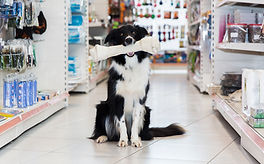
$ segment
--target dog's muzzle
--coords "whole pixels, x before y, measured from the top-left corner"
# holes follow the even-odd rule
[[[124,45],[126,46],[134,44],[135,42],[134,38],[130,36],[126,37],[125,40]],[[134,52],[131,52],[127,53],[127,56],[132,57],[134,56]]]

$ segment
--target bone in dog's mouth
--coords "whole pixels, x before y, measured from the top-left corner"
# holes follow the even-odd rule
[[[134,56],[134,52],[131,52],[127,53],[127,56],[132,57]]]

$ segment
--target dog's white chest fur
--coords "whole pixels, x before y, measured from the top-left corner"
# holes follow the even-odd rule
[[[145,95],[145,89],[148,83],[150,72],[150,62],[149,58],[145,58],[140,64],[136,56],[132,57],[127,57],[126,55],[126,64],[123,66],[116,64],[118,63],[113,62],[112,67],[122,76],[124,80],[121,80],[117,82],[116,89],[116,94],[122,95],[122,96],[126,98],[129,97],[135,99],[142,99]]]

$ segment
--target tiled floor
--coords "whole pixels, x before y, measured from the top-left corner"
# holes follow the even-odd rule
[[[153,109],[151,126],[165,126],[171,123],[176,122],[185,127],[187,131],[186,135],[164,138],[160,138],[147,142],[143,142],[143,148],[135,148],[131,147],[121,148],[117,147],[115,142],[101,144],[97,144],[86,138],[91,135],[94,123],[95,111],[94,105],[106,97],[106,83],[103,83],[89,94],[75,94],[71,96],[69,107],[55,114],[47,120],[28,131],[10,144],[0,150],[0,163],[43,164],[82,164],[86,163],[95,164],[109,164],[113,163],[126,164],[201,164],[209,163],[212,164],[252,164],[257,163],[239,144],[240,139],[236,133],[222,117],[219,113],[211,110],[211,101],[208,95],[199,94],[196,88],[191,85],[187,82],[185,73],[180,75],[153,75],[151,79],[151,91],[149,95],[148,105]]]

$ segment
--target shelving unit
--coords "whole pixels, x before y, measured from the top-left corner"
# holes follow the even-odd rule
[[[228,5],[232,5],[243,4],[248,4],[253,7],[257,5],[264,5],[264,2],[260,0],[219,0],[219,1],[216,5],[217,8]]]
[[[240,101],[240,103],[234,102],[229,102],[227,98],[220,95],[221,94],[216,94],[214,95],[213,96],[214,106],[222,115],[227,121],[241,137],[241,145],[252,155],[261,163],[264,163],[264,129],[257,128],[253,128],[247,123],[246,122],[245,116],[241,111],[242,105]]]
[[[105,9],[108,8],[108,1],[91,1],[89,4],[89,16],[97,21],[93,22],[94,21],[88,23],[89,33],[89,39],[93,39],[98,41],[97,42],[98,44],[103,45],[104,39],[106,36],[108,32],[108,27],[107,29],[108,23],[108,10]],[[89,91],[93,89],[97,86],[97,84],[107,78],[107,72],[109,65],[109,64],[108,60],[101,61],[97,62],[92,61],[90,57],[89,59],[88,65],[89,69]]]
[[[13,140],[18,137],[24,132],[29,129],[46,119],[50,116],[66,106],[67,106],[67,99],[69,95],[66,93],[64,93],[51,99],[47,101],[41,102],[36,105],[31,107],[27,109],[22,113],[4,121],[0,122],[0,148],[7,144]]]
[[[224,31],[222,26],[225,21],[225,17],[227,13],[232,13],[234,9],[243,10],[255,10],[259,11],[263,14],[263,7],[264,1],[256,0],[212,0],[212,44],[211,67],[212,85],[210,85],[214,87],[220,85],[222,75],[226,72],[238,72],[242,73],[242,69],[246,68],[255,69],[264,69],[264,44],[256,43],[228,43],[224,42],[222,43],[220,35],[221,31]],[[214,106],[237,132],[241,137],[241,145],[255,158],[261,163],[264,163],[264,133],[263,129],[256,129],[251,127],[247,122],[246,116],[242,112],[242,107],[241,103],[235,103],[222,96],[216,92],[213,95]]]
[[[216,48],[224,50],[228,50],[241,51],[245,51],[252,52],[256,53],[259,52],[259,55],[264,55],[264,48],[263,44],[259,43],[253,43],[255,44],[249,43],[221,43],[217,44]]]
[[[67,8],[68,4],[68,0],[62,0],[52,1],[48,0],[41,3],[40,6],[44,14],[47,21],[47,31],[42,35],[34,35],[34,42],[37,60],[37,64],[36,68],[27,69],[23,72],[19,72],[19,74],[30,73],[34,73],[37,77],[39,91],[43,91],[47,90],[56,91],[58,95],[46,101],[41,101],[34,105],[27,108],[24,108],[22,113],[13,117],[8,118],[0,123],[0,147],[2,147],[16,138],[24,132],[47,118],[56,112],[68,106],[68,30],[67,26],[68,20],[68,12]],[[3,106],[3,79],[6,75],[12,73],[7,70],[0,70],[0,106]]]
[[[79,35],[85,35],[81,37],[83,37],[83,41],[79,43],[69,43],[69,56],[71,56],[77,58],[79,62],[79,69],[77,70],[78,74],[77,77],[70,77],[68,83],[69,83],[68,90],[72,92],[82,92],[87,93],[89,90],[89,67],[88,63],[89,53],[89,42],[88,38],[89,36],[89,32],[88,11],[88,0],[84,0],[83,3],[84,8],[83,11],[76,13],[72,13],[72,15],[81,15],[83,18],[82,31],[83,33]],[[68,7],[69,9],[70,5],[70,3]]]
[[[201,51],[201,47],[199,45],[195,46],[197,45],[189,45],[188,48],[191,49],[199,51]]]
[[[200,38],[198,38],[199,42],[199,45],[194,45],[189,43],[187,51],[188,55],[189,54],[194,51],[196,51],[201,54],[200,55],[200,59],[196,59],[201,61],[200,62],[200,70],[194,70],[199,72],[193,72],[191,71],[191,67],[189,64],[188,69],[188,78],[192,84],[196,86],[200,91],[201,92],[208,92],[208,86],[210,85],[211,81],[211,74],[210,70],[211,66],[210,55],[210,47],[209,45],[211,41],[209,36],[208,35],[208,31],[210,30],[205,30],[203,31],[204,28],[208,28],[208,25],[206,20],[205,22],[203,15],[207,12],[211,10],[211,0],[189,0],[188,5],[189,3],[188,10],[188,22],[189,40],[190,38],[190,32],[191,32],[193,28],[198,28]],[[200,13],[199,17],[195,19],[196,21],[191,22],[191,14],[193,13],[192,9],[192,5],[194,5],[198,3],[200,6]]]

